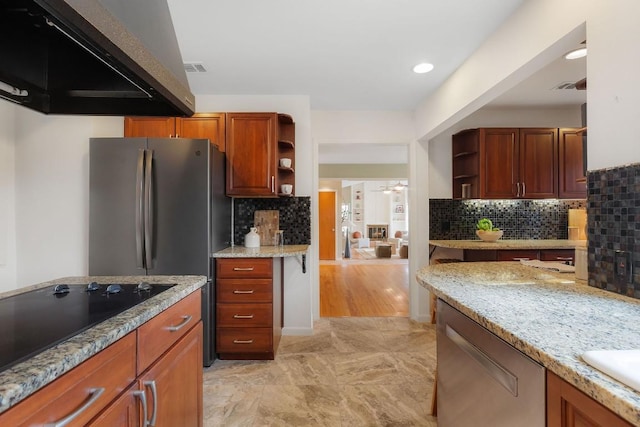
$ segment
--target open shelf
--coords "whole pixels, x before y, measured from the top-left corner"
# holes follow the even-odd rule
[[[476,151],[464,151],[466,152],[461,152],[453,155],[453,158],[458,158],[473,155],[479,153]]]
[[[285,140],[278,140],[279,144],[284,147],[293,148],[295,147],[295,145],[293,141]]]
[[[453,177],[454,180],[464,179],[477,177],[479,175],[475,174],[466,174],[462,175],[458,175]]]
[[[287,167],[279,166],[278,169],[280,171],[293,173],[295,172],[293,168],[291,167]]]

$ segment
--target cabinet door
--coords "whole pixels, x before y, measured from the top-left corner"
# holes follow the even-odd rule
[[[480,183],[480,197],[491,199],[512,198],[516,196],[518,143],[519,139],[519,133],[517,128],[486,128],[480,130],[480,156],[481,160],[480,169],[481,182]]]
[[[141,406],[139,399],[135,394],[136,390],[135,385],[126,391],[114,402],[97,417],[87,425],[91,427],[112,427],[116,426],[123,427],[132,427],[143,426]]]
[[[586,180],[584,175],[583,162],[583,147],[582,136],[577,129],[564,128],[559,130],[559,198],[578,198],[582,199],[586,198],[587,192]]]
[[[519,134],[519,174],[520,192],[519,197],[529,199],[556,198],[558,194],[558,157],[557,128],[522,128]]]
[[[147,420],[154,420],[153,416],[155,411],[155,427],[202,426],[203,403],[202,364],[202,322],[199,322],[194,328],[179,341],[141,376],[139,382],[139,389],[145,392],[147,403]]]
[[[176,131],[176,119],[173,117],[124,117],[124,137],[149,137],[164,138],[175,137]]]
[[[631,424],[621,418],[599,403],[589,397],[553,373],[547,371],[547,427],[631,427]]]
[[[276,159],[277,143],[276,139],[277,117],[275,113],[228,113],[226,123],[226,149],[227,167],[226,192],[227,196],[262,197],[276,197],[276,189],[278,185],[276,177]]]
[[[192,117],[184,118],[177,118],[176,125],[176,129],[177,136],[182,138],[209,139],[211,143],[217,146],[219,151],[225,152],[225,113],[195,113]]]

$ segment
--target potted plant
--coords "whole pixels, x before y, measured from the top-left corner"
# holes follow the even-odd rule
[[[488,242],[495,242],[503,236],[503,231],[498,228],[493,226],[493,224],[491,220],[487,218],[482,218],[477,222],[476,227],[476,235],[482,240]]]

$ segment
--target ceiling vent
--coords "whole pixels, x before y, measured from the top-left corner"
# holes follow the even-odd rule
[[[558,84],[551,88],[551,90],[575,90],[576,86],[575,82],[562,82]]]
[[[184,63],[184,68],[186,72],[193,73],[202,73],[207,72],[206,68],[204,66],[201,62],[190,62],[188,63]]]

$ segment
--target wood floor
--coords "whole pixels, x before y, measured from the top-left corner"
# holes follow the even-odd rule
[[[409,269],[407,260],[369,260],[348,259],[337,261],[320,261],[320,317],[372,317],[409,316],[408,297]]]

